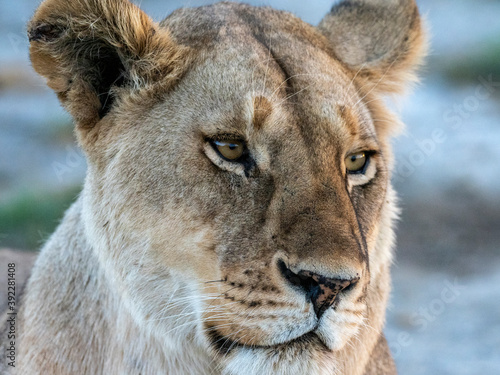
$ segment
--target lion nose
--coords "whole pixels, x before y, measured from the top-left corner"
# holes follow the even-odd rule
[[[279,261],[278,265],[282,274],[288,282],[297,287],[299,287],[305,292],[306,296],[313,304],[315,313],[319,319],[327,309],[333,305],[337,299],[338,294],[350,287],[354,286],[359,280],[359,277],[351,279],[330,278],[310,271],[303,270],[295,273],[289,269],[283,261]]]

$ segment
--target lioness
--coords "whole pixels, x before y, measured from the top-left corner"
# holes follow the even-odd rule
[[[27,286],[20,313],[14,374],[181,374],[261,375],[266,374],[396,374],[382,330],[390,282],[389,269],[394,238],[393,222],[397,214],[395,196],[389,181],[393,163],[389,139],[399,123],[384,106],[383,94],[399,92],[412,78],[426,48],[415,0],[347,0],[335,6],[316,28],[285,12],[233,3],[221,3],[194,9],[180,9],[158,24],[127,0],[45,0],[28,25],[31,59],[34,69],[45,78],[75,121],[77,138],[88,159],[88,171],[83,190],[41,252]]]

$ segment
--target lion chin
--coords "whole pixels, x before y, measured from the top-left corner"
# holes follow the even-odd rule
[[[309,374],[313,375],[328,374],[339,374],[334,358],[319,337],[312,333],[301,336],[301,337],[295,340],[279,345],[268,347],[238,347],[234,352],[226,361],[222,374],[226,375],[243,374],[253,375],[262,374]]]
[[[242,345],[224,337],[211,338],[221,343],[215,350],[217,356],[224,352],[226,357],[224,362],[225,366],[222,374],[226,375],[245,374],[251,375],[264,374],[291,374],[332,375],[341,374],[334,352],[342,350],[349,341],[359,331],[359,324],[345,324],[342,318],[336,320],[325,317],[319,325],[311,330],[293,339],[289,340],[282,338],[278,335],[276,344],[270,345]]]
[[[316,344],[319,343],[322,349],[332,351],[338,351],[342,349],[353,336],[355,336],[363,322],[364,318],[362,315],[342,314],[341,312],[330,310],[318,320],[315,316],[301,320],[299,325],[292,327],[287,327],[286,331],[269,332],[263,337],[262,332],[253,333],[251,329],[246,329],[242,327],[235,327],[230,336],[223,336],[217,329],[217,324],[214,325],[206,324],[205,334],[215,350],[216,354],[228,354],[232,351],[238,348],[269,349],[273,349],[279,351],[292,347],[300,346],[306,349],[311,342],[311,349],[316,348]],[[233,334],[238,331],[238,335]]]

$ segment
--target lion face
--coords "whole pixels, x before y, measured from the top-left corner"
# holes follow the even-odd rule
[[[368,258],[373,251],[381,212],[384,207],[388,178],[385,149],[378,137],[368,110],[351,82],[354,76],[317,46],[300,46],[310,59],[304,60],[287,50],[285,43],[301,43],[300,37],[274,37],[269,43],[273,50],[250,38],[244,44],[229,31],[196,61],[176,87],[149,109],[141,111],[142,103],[115,113],[103,149],[112,150],[102,168],[93,167],[91,212],[109,207],[108,214],[88,219],[100,224],[109,221],[106,239],[118,232],[136,236],[137,245],[121,244],[111,263],[114,270],[124,261],[119,279],[121,284],[130,270],[129,262],[133,259],[140,277],[147,278],[142,285],[133,277],[126,290],[151,289],[150,277],[172,271],[191,289],[187,294],[197,305],[182,304],[181,312],[172,312],[168,304],[176,304],[176,298],[132,300],[133,306],[150,306],[140,314],[145,322],[163,316],[189,314],[217,354],[226,356],[232,353],[280,348],[295,353],[305,347],[319,351],[340,350],[357,331],[365,319],[367,286],[370,280]],[[320,314],[315,310],[312,294],[323,291],[316,281],[308,288],[290,280],[287,271],[297,276],[307,271],[328,279],[358,281],[334,297],[333,303]],[[242,150],[233,161],[222,154],[226,143]],[[364,163],[353,171],[347,170],[353,156],[362,155]],[[161,277],[154,282],[154,290],[166,288],[172,277]],[[113,215],[121,229],[113,228],[108,215]]]
[[[89,158],[89,170],[83,194],[85,229],[115,290],[138,323],[172,346],[190,340],[194,345],[208,349],[225,373],[313,373],[338,370],[337,359],[371,323],[375,331],[381,328],[387,291],[381,274],[387,273],[392,239],[393,194],[388,182],[392,157],[388,143],[390,117],[384,109],[374,79],[381,76],[372,63],[365,63],[371,70],[356,66],[351,53],[348,63],[337,55],[345,46],[335,48],[326,36],[331,30],[323,23],[321,32],[286,13],[234,4],[220,4],[209,7],[177,11],[159,26],[147,24],[161,42],[182,45],[179,66],[164,65],[165,55],[154,57],[156,49],[135,65],[118,53],[108,53],[107,61],[121,61],[127,74],[107,94],[111,102],[94,100],[95,113],[81,115],[80,141]],[[44,74],[64,88],[59,95],[70,111],[78,112],[82,106],[71,103],[72,95],[86,93],[85,76],[78,89]],[[32,49],[32,58],[45,74],[44,51]],[[174,47],[162,48],[171,62]],[[101,76],[99,90],[107,82]],[[377,59],[386,63],[378,49]],[[416,32],[415,24],[406,31]],[[154,67],[144,74],[145,66]]]

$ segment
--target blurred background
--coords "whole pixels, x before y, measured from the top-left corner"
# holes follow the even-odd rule
[[[401,374],[500,374],[500,59],[500,0],[417,0],[431,32],[431,53],[423,70],[421,84],[403,99],[390,104],[401,116],[407,126],[406,132],[393,141],[398,162],[393,181],[401,197],[402,215],[399,225],[396,261],[393,268],[393,292],[387,319],[386,334]],[[25,26],[38,4],[38,0],[0,1],[0,249],[0,266],[6,270],[6,263],[14,261],[28,270],[32,263],[33,255],[50,234],[81,188],[85,172],[85,161],[75,142],[71,120],[61,108],[55,96],[30,67]],[[333,5],[334,0],[269,0],[247,2],[291,11],[309,23],[317,24]],[[144,0],[138,4],[158,21],[178,7],[204,5],[211,1]],[[19,269],[18,279],[27,274]]]

